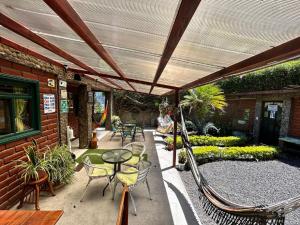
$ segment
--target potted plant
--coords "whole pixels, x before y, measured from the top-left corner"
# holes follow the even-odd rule
[[[181,149],[178,155],[178,163],[177,168],[178,170],[183,171],[185,168],[186,160],[187,162],[187,157],[185,149]]]
[[[43,180],[47,175],[47,171],[49,167],[47,160],[44,155],[44,157],[43,158],[38,156],[38,149],[36,141],[33,138],[32,143],[32,144],[25,148],[24,148],[28,160],[26,161],[21,161],[21,163],[16,166],[20,168],[23,170],[22,177],[24,177],[26,183],[35,182],[39,183],[38,182],[39,180]]]
[[[74,176],[75,168],[75,163],[70,151],[68,151],[67,145],[63,145],[61,146],[58,145],[51,149],[48,146],[48,151],[46,155],[48,167],[47,165],[47,171],[49,175],[49,179],[56,187],[60,187],[62,185],[67,184],[71,182]]]

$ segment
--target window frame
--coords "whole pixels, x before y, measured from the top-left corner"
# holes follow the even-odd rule
[[[13,133],[5,134],[0,137],[0,145],[11,142],[28,137],[40,134],[41,132],[41,121],[40,100],[39,81],[35,80],[28,79],[21,77],[4,74],[0,72],[0,82],[4,82],[14,84],[12,85],[17,85],[22,84],[19,86],[31,86],[30,93],[24,94],[16,94],[6,93],[0,91],[0,99],[8,99],[13,101],[15,99],[31,99],[31,107],[30,109],[32,113],[31,118],[31,129],[17,133],[15,129],[15,108],[12,103],[9,108],[10,108],[10,115],[12,116],[11,123],[11,129]]]

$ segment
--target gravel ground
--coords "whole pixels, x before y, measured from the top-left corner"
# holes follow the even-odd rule
[[[223,161],[208,163],[199,167],[204,175],[215,190],[228,199],[238,203],[250,205],[270,204],[296,196],[300,194],[300,158],[296,157],[286,157],[279,160],[255,162],[235,161]],[[185,171],[180,173],[182,179],[185,184],[186,188],[203,225],[216,225],[216,223],[208,216],[204,212],[200,201],[196,185],[190,171]],[[285,225],[300,225],[300,209],[297,210],[287,215],[286,218]]]

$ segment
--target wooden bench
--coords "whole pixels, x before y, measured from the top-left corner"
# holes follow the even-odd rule
[[[0,210],[0,224],[3,225],[33,225],[55,225],[63,214],[63,210],[51,211],[44,211],[14,210]]]
[[[283,137],[279,138],[279,143],[281,147],[285,150],[293,152],[300,153],[300,138],[289,137],[287,136],[285,137]]]

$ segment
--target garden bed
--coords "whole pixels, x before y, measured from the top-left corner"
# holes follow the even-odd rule
[[[256,160],[268,160],[276,158],[279,155],[280,149],[272,146],[266,146],[256,146],[234,147],[229,147],[207,146],[203,146],[193,147],[193,152],[197,161],[200,163],[202,163],[220,160]]]
[[[300,157],[290,156],[279,160],[261,161],[258,162],[254,161],[250,162],[242,161],[222,161],[207,163],[199,167],[201,171],[211,186],[220,194],[231,201],[243,204],[250,205],[270,204],[300,195]],[[180,174],[197,213],[202,223],[206,225],[216,225],[216,223],[205,213],[199,200],[198,189],[190,171],[183,171]],[[300,225],[300,209],[297,210],[287,215],[285,225]]]
[[[221,137],[198,135],[193,135],[189,137],[189,140],[192,146],[222,146],[226,147],[233,146],[241,146],[246,144],[247,140],[247,139],[243,137],[229,136]],[[183,147],[183,145],[181,137],[177,137],[176,149],[177,148],[178,149]],[[172,145],[174,140],[173,137],[168,137],[164,140],[167,144],[168,145]]]

